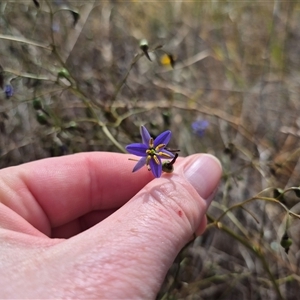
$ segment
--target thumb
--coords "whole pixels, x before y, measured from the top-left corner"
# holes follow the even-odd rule
[[[87,249],[81,262],[86,270],[86,261],[93,261],[93,274],[92,278],[97,279],[96,283],[103,296],[127,298],[155,298],[158,291],[169,268],[180,250],[188,241],[201,224],[205,225],[205,213],[210,203],[221,176],[221,166],[218,160],[211,155],[203,154],[196,154],[181,160],[181,162],[175,165],[175,171],[171,174],[165,174],[161,177],[150,182],[128,202],[112,215],[86,232],[80,237],[86,239],[80,243]],[[139,176],[138,172],[128,176]],[[113,277],[113,283],[106,282]]]

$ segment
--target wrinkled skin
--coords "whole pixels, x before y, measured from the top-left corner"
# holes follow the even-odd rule
[[[221,176],[221,167],[217,160],[210,155],[198,154],[177,161],[174,172],[153,180],[153,175],[144,168],[135,173],[131,173],[134,162],[129,160],[130,155],[99,152],[100,153],[84,153],[56,158],[45,159],[15,167],[0,170],[0,299],[26,298],[113,299],[150,299],[155,297],[163,281],[165,275],[179,251],[190,239],[194,232],[200,234],[204,231],[206,224],[205,213]]]

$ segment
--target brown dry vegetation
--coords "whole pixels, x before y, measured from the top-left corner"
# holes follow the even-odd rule
[[[197,239],[181,252],[167,276],[158,298],[163,299],[267,299],[296,299],[299,291],[299,199],[291,188],[299,186],[300,92],[300,4],[296,1],[191,1],[146,2],[138,1],[51,1],[39,0],[40,8],[36,8],[33,1],[0,1],[0,63],[3,68],[4,84],[11,83],[15,94],[7,100],[3,91],[0,95],[0,168],[55,155],[64,155],[84,151],[123,151],[126,144],[139,140],[139,126],[144,123],[154,136],[166,129],[174,131],[170,147],[179,148],[183,157],[200,151],[215,154],[223,164],[224,174],[221,186],[208,214],[210,224],[204,236]],[[204,136],[200,138],[192,132],[191,123],[198,119],[207,119],[210,124]],[[144,38],[148,39],[150,49],[163,45],[151,53],[152,63],[141,53],[138,42]],[[285,232],[294,241],[287,254],[279,244]],[[169,65],[162,65],[161,60],[165,53],[172,54],[176,61],[174,69]],[[80,17],[74,27],[78,12]]]

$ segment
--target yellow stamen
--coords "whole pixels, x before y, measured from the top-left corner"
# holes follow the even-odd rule
[[[166,158],[171,158],[173,157],[168,154],[163,152],[159,152],[158,155],[163,157]]]
[[[152,157],[153,156],[148,155],[146,159],[146,165],[149,172],[151,169],[149,163]]]
[[[157,151],[158,151],[166,146],[166,144],[160,144],[154,149]]]
[[[151,159],[152,156],[148,155],[146,159],[146,165],[149,165],[149,163]]]
[[[152,148],[154,147],[154,142],[152,136],[149,141],[149,147]]]
[[[157,156],[155,155],[154,154],[153,158],[157,165],[160,165],[160,162]]]

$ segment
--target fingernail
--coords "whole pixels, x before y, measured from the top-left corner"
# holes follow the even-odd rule
[[[207,154],[198,154],[190,157],[190,160],[184,168],[184,172],[185,176],[201,197],[205,199],[211,198],[210,196],[212,195],[218,186],[221,176],[222,172],[222,168],[220,163],[218,159],[211,155]]]
[[[208,206],[209,205],[210,205],[212,201],[215,197],[215,195],[216,195],[218,191],[218,187],[216,187],[210,195],[205,199]]]

